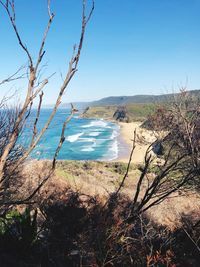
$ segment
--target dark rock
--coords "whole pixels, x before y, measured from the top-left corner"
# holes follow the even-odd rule
[[[123,122],[129,122],[129,118],[128,113],[126,107],[122,106],[120,108],[119,106],[113,115],[113,118],[118,121]]]
[[[163,154],[164,149],[162,144],[161,141],[157,141],[152,145],[152,149],[154,153],[158,156],[162,156]]]

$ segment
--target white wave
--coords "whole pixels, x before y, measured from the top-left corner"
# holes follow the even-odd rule
[[[112,156],[108,159],[109,161],[112,160],[116,159],[118,156],[119,149],[118,146],[118,141],[116,140],[114,141],[113,142],[110,148],[109,147],[109,152],[111,152]]]
[[[82,149],[81,150],[81,151],[86,152],[90,152],[94,151],[94,148],[92,147],[86,147]]]
[[[80,126],[83,128],[98,127],[100,127],[104,128],[108,126],[108,123],[104,121],[100,120],[97,120],[93,121],[86,125]]]
[[[110,146],[110,151],[111,151],[117,154],[118,152],[118,143],[116,139],[112,144],[111,148]]]
[[[119,132],[115,130],[112,132],[111,138],[112,140],[116,138],[119,134]]]
[[[100,132],[92,132],[88,134],[89,136],[96,137],[100,135],[102,133]]]
[[[67,137],[66,140],[70,142],[74,142],[78,140],[80,136],[81,136],[85,133],[77,133],[79,134],[75,134]]]
[[[83,149],[82,147],[81,151],[86,152],[91,152],[95,150],[94,148],[96,147],[97,143],[96,144],[96,139],[92,138],[81,138],[79,139],[83,140],[87,142],[89,142],[93,143],[87,146],[83,146]]]
[[[96,143],[96,139],[94,138],[83,137],[78,139],[81,140],[85,142],[91,142]]]

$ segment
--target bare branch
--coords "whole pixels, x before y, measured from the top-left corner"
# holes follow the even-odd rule
[[[24,78],[24,74],[22,74],[18,76],[17,76],[21,71],[21,70],[25,68],[24,66],[23,66],[19,68],[16,72],[0,82],[0,85],[4,85],[2,84],[10,82]]]
[[[75,111],[75,110],[72,104],[71,105],[71,112],[69,116],[68,116],[63,124],[60,140],[55,153],[52,163],[52,167],[55,168],[56,164],[57,157],[63,144],[65,140],[65,130],[67,125],[74,115]]]
[[[43,36],[43,40],[42,40],[38,56],[37,62],[35,68],[35,72],[37,72],[38,67],[41,62],[43,57],[45,53],[44,49],[43,51],[45,43],[45,42],[50,28],[55,15],[52,12],[51,14],[50,7],[50,0],[48,0],[48,8],[49,20],[45,31]]]
[[[123,178],[121,183],[120,184],[119,188],[117,189],[116,194],[118,194],[121,189],[124,185],[124,183],[126,179],[128,176],[129,171],[131,162],[132,160],[133,153],[135,149],[136,145],[136,128],[134,131],[134,136],[133,140],[132,149],[130,154],[129,161],[127,167],[126,172]]]
[[[85,32],[86,25],[85,22],[85,9],[83,9],[82,28],[81,35],[80,39],[77,53],[75,57],[74,56],[74,52],[69,63],[69,68],[63,83],[60,89],[59,94],[56,101],[52,112],[49,117],[49,118],[44,126],[36,138],[34,143],[30,145],[23,157],[20,159],[19,164],[26,158],[27,158],[29,154],[30,154],[37,144],[49,126],[56,113],[59,106],[61,102],[62,97],[69,83],[73,77],[77,70],[77,66],[80,58],[80,55],[82,48]],[[75,48],[74,46],[74,50],[75,52]],[[84,0],[83,3],[85,2]]]
[[[38,131],[37,130],[37,124],[40,116],[40,112],[42,103],[43,95],[44,95],[43,91],[42,91],[39,97],[40,97],[38,106],[37,113],[34,124],[32,139],[31,144],[33,143]]]
[[[38,133],[37,127],[38,119],[39,119],[43,95],[43,90],[48,81],[51,76],[36,85],[37,79],[40,74],[39,67],[45,53],[44,48],[45,44],[54,16],[51,12],[50,4],[50,0],[47,3],[47,9],[49,18],[41,43],[35,66],[33,62],[33,57],[22,40],[16,25],[16,18],[14,0],[0,0],[0,3],[6,11],[11,22],[11,24],[17,37],[19,44],[26,54],[29,60],[29,66],[27,91],[24,103],[18,113],[14,122],[12,130],[9,134],[8,142],[3,146],[1,155],[0,156],[0,179],[1,183],[5,183],[9,177],[4,174],[7,169],[8,160],[22,131],[24,125],[30,114],[34,99],[40,94],[40,98],[36,116],[34,121],[32,137],[29,145],[25,152],[21,155],[19,159],[11,164],[8,171],[12,174],[30,154],[41,139],[43,135],[48,128],[54,117],[60,104],[67,87],[77,70],[78,65],[83,44],[84,37],[87,23],[88,23],[92,15],[94,8],[94,1],[88,17],[85,16],[86,8],[86,0],[83,0],[82,25],[80,37],[77,52],[75,46],[69,64],[68,70],[61,86],[53,109],[49,117],[42,128]],[[72,113],[70,117],[66,119],[62,129],[61,138],[56,151],[52,165],[52,171],[54,170],[57,157],[64,141],[64,134],[66,126],[74,111],[72,107]],[[2,82],[4,83],[13,80],[14,76],[11,76]],[[22,200],[25,201],[31,200],[30,198]]]

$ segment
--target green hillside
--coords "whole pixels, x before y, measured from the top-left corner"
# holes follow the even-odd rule
[[[128,118],[128,122],[135,121],[142,121],[146,119],[148,115],[152,113],[155,110],[156,106],[155,104],[151,103],[136,103],[132,104],[129,104],[125,105],[126,113],[126,117]],[[102,118],[111,120],[116,118],[113,117],[113,116],[115,112],[120,108],[116,106],[99,106],[97,107],[90,107],[84,115],[84,117],[89,118]]]
[[[74,106],[79,109],[82,110],[86,108],[87,107],[97,107],[97,110],[95,113],[101,112],[98,108],[104,106],[104,107],[109,106],[108,110],[109,110],[111,106],[126,106],[130,104],[141,104],[139,105],[147,104],[152,103],[156,104],[173,101],[174,97],[175,97],[179,95],[180,94],[164,94],[160,95],[143,95],[123,96],[112,96],[100,99],[101,100],[86,102],[73,102]],[[200,90],[191,90],[187,92],[195,97],[196,97],[200,98]],[[70,108],[70,103],[64,103],[60,105],[60,108]],[[45,107],[47,108],[51,108],[53,106],[51,105],[46,105]],[[137,109],[137,105],[136,106],[132,106]]]
[[[159,103],[168,102],[173,100],[175,95],[176,96],[180,94],[164,94],[160,95],[143,95],[123,96],[112,96],[101,99],[97,101],[94,101],[90,103],[90,106],[98,106],[117,105],[115,106],[124,105],[138,103],[148,104],[149,103],[155,103],[153,104]],[[200,97],[200,90],[192,90],[190,91],[187,92],[197,97]]]

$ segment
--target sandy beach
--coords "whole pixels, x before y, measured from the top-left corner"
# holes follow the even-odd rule
[[[135,128],[136,130],[137,135],[136,142],[136,147],[134,151],[132,159],[132,163],[138,164],[139,163],[143,163],[146,150],[148,147],[150,142],[152,142],[155,140],[155,136],[152,133],[152,132],[145,129],[140,128],[141,122],[137,122],[125,123],[119,122],[120,128],[120,132],[122,140],[126,144],[123,148],[123,143],[121,144],[123,153],[119,153],[119,157],[118,157],[117,161],[124,162],[128,162],[133,143],[133,137]],[[144,142],[138,142],[138,139],[144,140]]]

